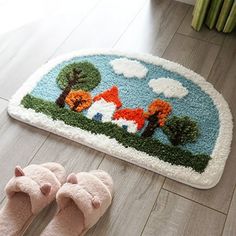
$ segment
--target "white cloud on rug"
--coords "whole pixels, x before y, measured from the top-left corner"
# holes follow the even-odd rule
[[[111,67],[112,66],[115,73],[120,75],[121,74],[128,78],[136,77],[140,79],[145,77],[148,71],[148,69],[143,65],[139,62],[135,60],[131,60],[126,58],[118,58],[120,59],[115,59],[110,62]]]
[[[178,81],[168,78],[160,78],[156,79],[151,79],[148,84],[152,89],[155,93],[159,94],[163,93],[165,97],[169,98],[172,97],[178,98],[182,98],[188,94],[188,90]]]

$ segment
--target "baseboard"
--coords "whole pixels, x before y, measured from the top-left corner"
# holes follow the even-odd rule
[[[177,0],[175,1],[183,2],[188,4],[195,5],[196,0]]]

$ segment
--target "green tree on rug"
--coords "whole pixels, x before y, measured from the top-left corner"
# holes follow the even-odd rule
[[[148,111],[145,115],[147,119],[148,123],[146,127],[141,136],[145,138],[150,137],[154,134],[155,130],[159,127],[163,127],[165,124],[166,119],[169,114],[171,113],[172,109],[171,105],[167,102],[163,100],[157,99],[156,99],[149,105],[148,110]]]
[[[56,103],[59,107],[64,107],[65,105],[65,100],[71,90],[79,90],[90,91],[96,87],[100,82],[101,80],[101,76],[99,70],[91,63],[86,61],[82,61],[84,62],[73,63],[66,66],[61,70],[56,80],[58,85],[63,90],[59,97],[57,98]]]
[[[179,117],[175,116],[169,119],[168,119],[165,125],[162,129],[163,131],[167,136],[169,140],[174,146],[179,145],[185,144],[189,142],[195,142],[197,139],[199,135],[199,131],[197,123],[186,116],[184,117]]]

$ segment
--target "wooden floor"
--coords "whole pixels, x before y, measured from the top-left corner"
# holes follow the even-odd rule
[[[53,57],[62,53],[85,48],[112,48],[127,51],[132,51],[150,53],[182,64],[207,78],[224,96],[231,108],[234,118],[236,117],[236,33],[226,35],[204,29],[199,33],[192,30],[190,26],[193,8],[188,5],[170,0],[76,0],[80,3],[75,14],[68,16],[64,15],[60,17],[53,15],[37,21],[32,22],[6,34],[0,34],[0,163],[0,198],[1,206],[5,201],[4,186],[12,175],[15,165],[25,166],[31,163],[41,163],[49,161],[58,162],[65,166],[68,173],[72,172],[86,171],[98,168],[109,172],[115,181],[115,196],[112,206],[98,224],[89,231],[88,235],[101,236],[162,236],[197,235],[201,236],[236,235],[236,140],[234,135],[231,152],[221,181],[215,188],[208,190],[197,190],[159,175],[57,136],[11,119],[7,114],[6,109],[10,97],[16,91],[32,72]],[[26,235],[38,236],[55,212],[55,204],[44,210],[27,231]]]

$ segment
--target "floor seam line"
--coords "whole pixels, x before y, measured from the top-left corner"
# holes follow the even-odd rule
[[[187,15],[189,10],[187,10],[181,21],[179,25],[172,36],[171,39],[163,52],[160,56],[161,56],[162,58],[165,53],[167,49],[171,43],[174,37],[177,33],[179,29]],[[190,8],[190,6],[187,7]]]
[[[53,58],[56,53],[58,49],[60,49],[62,45],[66,42],[75,31],[86,19],[94,10],[102,1],[103,0],[101,0],[97,2],[89,11],[74,28],[61,43],[48,58],[46,61],[48,61]]]
[[[211,68],[207,77],[207,81],[209,79],[212,72],[215,64],[220,54],[223,49],[223,46],[226,39],[226,37],[225,37],[221,46],[220,45],[220,49],[219,49],[215,59],[213,63]]]
[[[1,99],[5,101],[9,102],[9,99],[3,98],[5,97],[0,96],[0,100]]]
[[[39,147],[32,157],[28,162],[27,165],[29,165],[33,160],[42,147],[46,142],[47,141],[49,136],[50,136],[51,133],[49,131],[45,139]]]
[[[163,187],[163,189],[171,193],[183,198],[192,202],[200,205],[209,209],[217,212],[226,216],[228,214],[226,213],[225,213],[219,210],[213,208],[201,203],[196,201],[196,200],[191,199],[184,196],[182,196],[182,195],[167,189]]]
[[[103,155],[102,159],[99,164],[97,168],[98,170],[100,166],[104,160],[106,155],[104,152]]]
[[[125,33],[126,33],[130,26],[141,12],[144,8],[147,3],[148,5],[148,1],[145,0],[143,5],[142,6],[138,11],[134,17],[127,26],[115,42],[112,46],[112,48],[114,48],[120,40]]]
[[[225,227],[229,212],[230,208],[231,208],[232,202],[236,188],[236,183],[233,190],[233,194],[232,194],[229,206],[227,210],[227,212],[224,224],[223,223],[223,228],[221,234],[221,236],[223,235]]]
[[[146,227],[152,212],[156,203],[158,198],[159,198],[161,191],[163,188],[166,178],[167,177],[163,177],[165,178],[158,193],[156,198],[155,199],[154,203],[151,209],[149,214],[148,215],[147,219],[141,232],[140,236],[142,236]],[[161,176],[160,174],[159,176]]]
[[[214,42],[210,42],[206,40],[198,38],[196,38],[190,35],[185,34],[180,32],[176,32],[176,34],[178,34],[192,39],[201,41],[215,46],[221,47],[223,45],[215,43]]]

